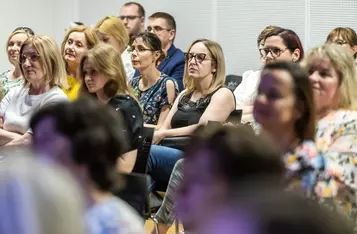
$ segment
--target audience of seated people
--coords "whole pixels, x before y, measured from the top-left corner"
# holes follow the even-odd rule
[[[140,4],[136,2],[126,2],[120,9],[119,17],[122,22],[124,25],[130,38],[130,45],[132,44],[133,38],[137,36],[139,34],[144,32],[145,30],[145,11],[144,7]]]
[[[57,233],[64,221],[71,218],[66,227],[67,233],[143,233],[143,223],[132,208],[111,192],[123,184],[118,173],[132,173],[142,144],[144,126],[155,129],[147,164],[147,173],[152,179],[148,192],[152,191],[152,185],[167,189],[162,205],[155,216],[160,234],[166,233],[177,217],[188,233],[232,233],[243,229],[245,233],[273,233],[277,230],[292,233],[352,233],[350,226],[356,226],[357,218],[356,174],[357,136],[357,59],[357,33],[350,27],[337,27],[330,32],[324,45],[311,49],[306,56],[298,35],[292,30],[269,25],[258,35],[257,44],[263,66],[261,70],[244,72],[242,82],[233,93],[225,85],[225,62],[222,48],[218,43],[207,39],[196,39],[185,53],[175,47],[176,23],[173,16],[164,12],[156,12],[148,18],[147,32],[144,32],[145,10],[138,2],[128,2],[121,7],[119,17],[108,16],[101,19],[93,29],[84,25],[73,25],[67,29],[60,49],[52,37],[36,35],[29,27],[17,27],[6,41],[7,57],[13,68],[0,74],[0,147],[15,151],[0,152],[1,158],[9,154],[32,154],[28,151],[19,151],[20,146],[32,144],[37,156],[44,164],[21,157],[15,157],[8,162],[7,170],[0,172],[6,179],[0,182],[0,188],[15,179],[30,185],[20,198],[34,210],[34,219],[21,220],[30,214],[26,209],[21,218],[15,211],[13,221],[5,217],[0,221],[6,233],[12,233],[14,220],[27,225],[34,221],[36,232]],[[57,224],[44,222],[44,213],[37,212],[38,201],[27,195],[35,192],[32,187],[42,187],[37,192],[50,204],[63,203],[63,209],[71,204],[73,213]],[[61,187],[66,179],[53,163],[68,170],[85,196],[77,195],[72,181],[68,181],[68,192],[74,198],[59,194],[41,194],[46,189],[51,189],[54,182]],[[244,125],[225,126],[208,123],[212,121],[224,123],[235,109],[243,109],[243,123],[251,122],[256,132]],[[165,146],[166,140],[181,136],[191,137],[185,151]],[[48,180],[35,182],[33,168]],[[280,195],[285,208],[276,213],[273,206],[278,204]],[[327,221],[325,227],[315,223],[317,216]],[[55,211],[49,206],[44,212],[49,218]],[[82,211],[82,200],[87,203],[87,211]],[[5,204],[13,202],[3,198],[0,203]],[[84,229],[78,220],[84,217]],[[15,233],[26,233],[18,228]]]
[[[273,31],[268,29],[270,32],[266,34],[262,41],[264,46],[259,50],[261,57],[261,61],[265,64],[271,63],[277,61],[286,61],[299,62],[303,59],[304,55],[304,50],[301,42],[298,36],[293,30],[276,27]],[[252,121],[252,110],[253,106],[248,101],[248,105],[243,103],[243,106],[236,107],[243,110],[243,115],[242,122],[248,122]],[[256,95],[256,88],[251,87],[255,90],[251,95],[249,99],[252,103]],[[235,94],[239,96],[239,93],[235,92]],[[257,83],[259,83],[259,79],[257,79]],[[239,90],[239,85],[237,89]]]
[[[82,87],[82,95],[89,95],[95,97],[99,102],[112,106],[122,117],[125,121],[126,125],[122,132],[127,136],[128,142],[128,146],[123,155],[119,158],[117,167],[120,172],[131,172],[135,164],[138,150],[143,140],[141,135],[144,122],[143,119],[143,115],[139,104],[133,95],[133,93],[127,82],[126,76],[120,54],[110,45],[104,44],[96,46],[90,50],[82,57],[79,68],[79,78],[81,79]]]
[[[139,101],[143,109],[144,119],[146,125],[159,129],[163,124],[178,93],[178,88],[175,80],[167,75],[158,70],[157,65],[165,58],[165,54],[162,50],[160,39],[155,34],[147,32],[145,32],[138,35],[134,40],[130,49],[132,56],[132,63],[134,68],[140,71],[140,76],[134,77],[130,82],[130,84],[134,90],[135,96]]]
[[[85,225],[87,233],[95,234],[110,233],[143,233],[143,222],[131,207],[120,199],[114,196],[112,193],[116,186],[120,186],[120,178],[116,172],[115,167],[118,156],[126,151],[127,147],[125,137],[123,133],[123,121],[114,110],[105,105],[101,105],[93,99],[89,98],[81,98],[71,103],[63,103],[58,105],[48,106],[43,108],[32,117],[31,124],[34,135],[34,146],[35,150],[59,165],[65,166],[79,183],[82,190],[86,196],[87,211],[85,215]]]
[[[26,40],[35,33],[28,27],[26,31],[24,27],[22,27],[14,30],[9,37],[6,44],[7,56],[9,61],[13,66],[11,70],[8,70],[0,74],[0,100],[7,94],[10,89],[23,85],[23,78],[20,67],[19,60],[20,50],[23,43]]]
[[[66,65],[67,76],[67,80],[69,87],[68,89],[63,89],[64,93],[67,95],[70,100],[75,100],[78,96],[80,88],[81,83],[77,75],[78,68],[81,60],[81,58],[86,51],[92,48],[99,43],[99,39],[94,29],[84,26],[78,26],[72,28],[68,30],[61,45],[61,52]]]
[[[107,16],[98,22],[96,26],[97,32],[99,37],[102,42],[112,45],[121,56],[126,73],[127,80],[130,80],[134,75],[135,70],[132,66],[131,61],[131,55],[128,50],[129,40],[129,36],[121,20],[116,17],[112,16]]]
[[[183,84],[184,68],[185,63],[184,58],[184,53],[179,49],[174,46],[174,40],[176,36],[176,22],[173,16],[167,13],[163,12],[156,12],[150,16],[148,24],[147,31],[156,34],[160,40],[162,45],[162,49],[166,54],[166,58],[158,64],[158,70],[167,75],[175,79],[181,92],[184,88]],[[134,76],[140,76],[140,71],[137,70]]]
[[[67,86],[65,66],[59,48],[54,40],[47,36],[35,35],[24,41],[21,47],[19,57],[19,61],[21,73],[24,78],[24,84],[15,88],[11,89],[1,101],[0,106],[0,111],[3,122],[0,131],[0,146],[9,145],[13,145],[30,144],[32,136],[29,126],[29,122],[31,115],[44,106],[54,104],[68,100],[67,96],[62,92],[61,87]]]

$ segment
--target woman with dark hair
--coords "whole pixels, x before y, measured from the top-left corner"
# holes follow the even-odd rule
[[[266,35],[264,42],[264,47],[258,50],[260,53],[266,64],[271,63],[275,61],[285,61],[300,62],[304,57],[304,50],[300,39],[298,35],[293,31],[289,29],[277,28]]]
[[[161,127],[165,120],[178,93],[178,87],[174,79],[161,72],[157,69],[158,64],[165,58],[165,54],[162,48],[160,39],[153,33],[146,32],[138,35],[134,40],[130,49],[133,67],[138,70],[139,70],[141,75],[133,78],[130,83],[134,90],[135,95],[138,99],[144,111],[144,121],[148,126],[152,126],[158,129]]]
[[[101,105],[90,98],[81,98],[70,104],[60,104],[46,107],[42,109],[33,116],[30,124],[34,134],[33,141],[35,150],[43,156],[69,169],[72,174],[80,183],[87,197],[87,201],[89,208],[85,217],[85,221],[87,232],[93,234],[112,233],[143,233],[143,224],[129,205],[114,196],[112,192],[118,182],[118,175],[115,170],[115,164],[119,155],[123,153],[126,148],[125,135],[121,121],[117,113],[106,105]]]

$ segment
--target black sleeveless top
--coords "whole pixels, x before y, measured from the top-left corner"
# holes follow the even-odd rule
[[[177,128],[189,126],[198,123],[202,115],[206,109],[210,102],[212,97],[220,88],[224,88],[225,87],[221,87],[206,96],[201,98],[195,102],[190,100],[192,93],[187,93],[183,95],[179,101],[177,110],[173,116],[171,120],[171,128]]]

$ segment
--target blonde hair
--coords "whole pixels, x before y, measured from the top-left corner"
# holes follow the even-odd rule
[[[6,43],[6,51],[9,45],[9,43],[13,36],[19,34],[25,34],[27,37],[27,39],[31,36],[27,31],[23,30],[17,30],[12,33],[11,34],[8,38],[8,39]]]
[[[125,48],[129,43],[129,36],[127,32],[125,27],[121,21],[121,20],[116,17],[112,16],[108,16],[99,21],[95,27],[101,33],[107,34],[113,36],[115,39],[121,45]]]
[[[198,39],[193,42],[188,49],[189,53],[192,47],[192,46],[196,44],[197,43],[203,43],[208,50],[209,51],[209,55],[211,58],[212,66],[216,68],[216,72],[214,72],[212,81],[208,89],[207,91],[206,89],[205,95],[209,94],[216,90],[218,88],[224,86],[225,82],[226,75],[225,70],[225,63],[223,51],[220,45],[216,42],[206,39]],[[192,92],[196,89],[193,78],[188,75],[188,62],[186,59],[185,65],[183,82],[184,80],[184,86],[187,91],[187,93],[191,93]]]
[[[22,56],[23,50],[26,45],[34,47],[39,55],[40,59],[39,60],[40,64],[45,72],[45,82],[49,84],[51,87],[56,86],[63,88],[68,88],[67,76],[65,68],[65,64],[61,55],[60,50],[54,39],[48,36],[38,35],[33,36],[28,38],[23,44],[20,51],[20,56]],[[24,78],[25,78],[24,85],[29,86],[31,85],[28,81],[24,72],[22,66],[20,66],[21,71]]]
[[[61,53],[63,56],[65,46],[69,37],[71,33],[76,32],[80,32],[84,33],[86,42],[87,42],[87,49],[91,49],[92,48],[96,45],[99,44],[100,41],[96,33],[96,30],[92,28],[87,27],[83,25],[81,25],[72,28],[68,30],[66,35],[65,35],[64,39],[61,44]]]
[[[109,99],[119,94],[125,94],[133,96],[133,93],[127,82],[127,78],[123,63],[120,55],[112,46],[108,44],[101,43],[87,52],[82,58],[80,64],[78,77],[80,77],[82,83],[81,92],[84,94],[90,94],[84,80],[84,63],[87,61],[91,66],[95,70],[100,73],[104,75],[108,80],[103,89],[104,92]]]
[[[28,233],[65,234],[83,234],[84,230],[81,224],[84,213],[82,195],[78,188],[79,186],[70,176],[67,172],[60,169],[52,165],[41,163],[36,160],[36,155],[28,150],[17,148],[1,152],[2,160],[1,158],[0,183],[0,204],[1,208],[0,215],[0,225],[2,233],[21,234]]]
[[[338,105],[338,108],[341,108],[353,110],[357,110],[357,92],[354,90],[357,86],[357,72],[353,57],[340,46],[332,44],[326,44],[319,47],[314,48],[310,50],[308,54],[302,63],[302,65],[308,72],[310,69],[310,63],[312,59],[329,59],[329,60],[336,71],[338,75],[340,85],[339,88],[340,97]]]
[[[351,46],[357,46],[357,35],[355,31],[351,28],[347,27],[339,27],[334,29],[329,33],[329,34],[326,40],[327,43],[333,43],[335,39],[341,38],[343,40]],[[357,53],[355,53],[354,56],[355,60],[357,57]]]

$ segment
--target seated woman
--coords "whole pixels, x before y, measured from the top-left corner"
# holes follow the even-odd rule
[[[268,64],[277,61],[285,61],[300,62],[304,57],[304,50],[300,39],[297,34],[293,31],[289,29],[280,28],[276,28],[268,33],[262,41],[264,45],[263,48],[259,48],[259,50],[263,64]],[[250,107],[246,105],[243,107],[236,107],[239,109],[243,109],[243,113],[242,122],[248,122],[252,120],[253,101]],[[254,98],[257,94],[254,92],[252,95]],[[251,101],[255,100],[253,98]]]
[[[19,61],[19,56],[21,47],[24,41],[30,37],[33,33],[32,29],[26,30],[19,28],[14,31],[9,37],[6,44],[8,60],[13,66],[13,68],[4,72],[0,74],[0,85],[1,89],[0,96],[0,101],[9,91],[9,90],[15,87],[22,86],[24,81],[21,71]]]
[[[12,89],[2,100],[0,106],[0,111],[3,121],[2,129],[0,127],[0,146],[9,145],[26,144],[30,143],[31,137],[31,131],[29,128],[29,121],[32,114],[36,111],[44,106],[54,104],[69,100],[60,87],[67,87],[65,66],[61,56],[60,51],[55,41],[51,38],[47,36],[43,36],[35,35],[24,42],[21,47],[19,60],[21,73],[25,79],[24,85]]]
[[[130,83],[134,90],[135,95],[139,101],[143,109],[144,115],[144,120],[147,126],[159,129],[163,124],[178,93],[178,87],[174,79],[159,71],[157,67],[161,60],[162,60],[166,57],[162,48],[160,39],[153,33],[146,32],[138,35],[134,40],[130,50],[132,54],[132,63],[134,68],[140,71],[141,75],[132,79]]]
[[[132,65],[130,52],[128,51],[129,37],[125,27],[121,21],[118,17],[112,16],[107,16],[98,22],[95,28],[97,29],[100,40],[105,43],[112,45],[114,48],[121,56],[126,73],[126,76],[128,80],[132,79],[134,75],[135,71]]]
[[[125,137],[122,131],[123,127],[119,116],[113,109],[99,103],[91,98],[81,98],[71,103],[65,103],[54,106],[50,106],[42,109],[34,115],[31,121],[31,126],[34,133],[34,148],[42,155],[52,161],[66,167],[69,171],[80,184],[82,190],[86,196],[88,209],[86,213],[84,221],[86,229],[86,233],[94,234],[113,233],[133,233],[143,234],[143,222],[131,207],[123,201],[112,194],[114,187],[120,185],[119,177],[115,170],[115,163],[119,154],[126,150]]]
[[[79,69],[79,78],[81,79],[82,87],[82,94],[87,95],[89,94],[97,99],[102,103],[111,105],[121,114],[125,121],[125,133],[128,138],[128,147],[124,154],[118,158],[118,171],[128,173],[132,171],[136,161],[137,153],[138,149],[142,142],[143,115],[139,104],[133,96],[133,92],[127,83],[125,71],[122,62],[120,54],[117,53],[111,45],[101,43],[90,50],[82,57]]]
[[[329,34],[326,40],[326,43],[333,43],[341,46],[353,56],[356,61],[357,57],[357,36],[356,31],[351,28],[347,27],[340,27],[333,29]],[[357,65],[357,60],[356,62],[356,67]]]
[[[204,125],[211,121],[224,122],[235,108],[235,99],[233,94],[228,88],[224,87],[225,77],[225,64],[223,52],[221,46],[216,42],[206,39],[200,39],[193,42],[189,48],[186,57],[184,77],[184,82],[186,89],[179,94],[174,103],[162,127],[154,133],[153,143],[158,144],[163,138],[173,136],[188,136],[192,134],[199,125]],[[178,159],[182,158],[182,151],[167,147],[156,145],[152,145],[148,162],[148,172],[156,183],[165,186],[168,182],[173,168]]]
[[[357,145],[356,141],[357,137],[357,92],[354,91],[357,86],[357,73],[353,57],[345,49],[340,46],[329,44],[325,45],[312,49],[307,56],[303,64],[308,73],[313,89],[317,118],[316,147],[324,154],[325,162],[325,168],[323,176],[324,180],[316,185],[315,192],[320,201],[326,204],[332,208],[345,213],[355,224],[357,220],[356,187],[356,165]]]
[[[64,60],[66,64],[67,75],[67,79],[69,87],[68,89],[64,88],[62,89],[67,96],[70,100],[74,100],[78,97],[79,91],[81,85],[80,81],[77,77],[77,72],[80,62],[82,55],[88,50],[92,48],[99,43],[99,39],[96,34],[95,30],[84,26],[78,26],[72,28],[68,30],[66,36],[65,36],[61,46],[61,52]]]

